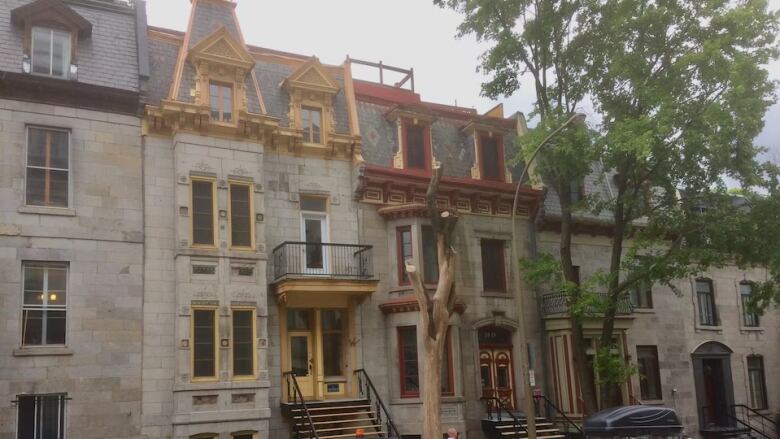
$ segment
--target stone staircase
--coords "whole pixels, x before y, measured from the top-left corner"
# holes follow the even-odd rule
[[[482,422],[482,429],[490,439],[525,439],[528,437],[526,429],[525,419],[519,418],[520,425],[514,420],[510,418],[497,419],[484,419]],[[555,426],[552,422],[548,422],[545,418],[536,418],[536,427],[537,439],[564,439],[570,436]]]
[[[309,413],[307,417],[302,405],[291,405],[287,407],[288,416],[293,425],[293,436],[299,439],[314,438],[309,423],[309,417],[317,438],[325,439],[354,438],[357,429],[363,429],[365,438],[374,438],[387,437],[386,424],[382,422],[369,402],[363,399],[356,399],[352,400],[322,401],[307,401],[306,406]]]

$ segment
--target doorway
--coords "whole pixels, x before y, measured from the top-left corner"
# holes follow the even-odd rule
[[[701,428],[705,429],[716,427],[733,427],[733,421],[729,414],[729,408],[734,403],[733,384],[730,361],[731,351],[727,346],[717,342],[707,342],[698,347],[692,355],[693,361],[693,368],[698,410]]]
[[[486,398],[497,398],[508,410],[514,410],[516,406],[514,371],[512,355],[512,334],[510,330],[495,326],[489,326],[478,329],[480,369],[480,375],[482,391],[482,396]]]

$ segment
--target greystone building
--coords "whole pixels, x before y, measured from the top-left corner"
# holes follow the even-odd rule
[[[6,329],[0,341],[0,438],[122,438],[235,439],[351,437],[359,427],[369,436],[421,434],[422,369],[418,308],[402,261],[412,259],[431,288],[438,278],[434,239],[423,202],[434,162],[445,168],[436,204],[459,214],[455,245],[458,255],[456,311],[451,318],[442,373],[442,423],[474,439],[512,432],[513,426],[485,419],[495,410],[520,411],[526,398],[521,384],[519,330],[527,333],[535,387],[556,410],[539,426],[540,438],[562,439],[562,414],[576,420],[583,416],[571,352],[571,327],[560,298],[515,285],[512,260],[556,249],[559,206],[551,189],[522,185],[516,213],[520,237],[519,254],[511,254],[511,216],[516,174],[506,163],[515,154],[514,139],[526,130],[523,114],[505,115],[500,105],[482,115],[471,109],[425,102],[414,89],[412,71],[389,67],[404,77],[399,86],[353,79],[352,66],[388,67],[349,58],[339,65],[327,65],[314,58],[246,44],[231,0],[193,0],[185,32],[147,27],[143,3],[85,0],[10,0],[0,4],[0,131],[0,259],[0,302]],[[687,434],[698,437],[733,425],[718,425],[711,407],[735,404],[756,428],[780,408],[780,355],[776,351],[780,324],[774,311],[755,317],[743,307],[752,280],[763,279],[765,271],[726,268],[679,281],[682,298],[656,284],[635,290],[616,324],[621,355],[642,372],[623,387],[623,402],[673,406],[682,414]],[[607,265],[608,236],[597,227],[605,218],[581,216],[573,247],[575,261],[584,277]],[[611,193],[596,165],[582,188],[588,194]],[[595,339],[601,324],[594,318],[585,329]]]

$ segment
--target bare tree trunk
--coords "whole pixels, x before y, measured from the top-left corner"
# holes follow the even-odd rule
[[[570,319],[572,330],[572,350],[574,366],[580,385],[580,390],[583,402],[585,414],[595,413],[598,409],[594,371],[592,365],[588,364],[586,350],[586,342],[584,336],[582,319],[570,312]],[[572,260],[571,243],[573,233],[572,226],[571,203],[571,190],[569,185],[561,185],[558,190],[562,213],[561,218],[560,256],[562,269],[566,280],[573,283],[580,282],[575,274]],[[580,291],[578,287],[569,299],[571,305],[579,301]]]
[[[437,250],[439,269],[439,280],[435,291],[432,296],[426,291],[418,271],[412,260],[405,261],[407,271],[417,299],[420,311],[420,327],[423,337],[423,378],[421,389],[423,405],[423,430],[422,439],[440,439],[442,432],[440,414],[441,368],[444,346],[455,297],[454,283],[456,255],[452,247],[452,237],[457,218],[452,212],[446,211],[440,212],[436,206],[436,196],[443,169],[438,164],[434,167],[433,175],[426,194],[426,202],[432,227],[437,237]]]

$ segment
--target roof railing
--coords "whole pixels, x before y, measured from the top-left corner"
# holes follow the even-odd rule
[[[413,93],[415,89],[414,82],[414,68],[406,69],[384,64],[381,60],[378,62],[374,62],[356,59],[351,58],[347,55],[347,62],[360,65],[377,68],[379,75],[379,83],[382,85],[391,85],[389,84],[385,84],[384,79],[384,74],[385,70],[395,72],[404,75],[399,81],[392,84],[393,87],[402,88],[409,81],[411,89]]]

